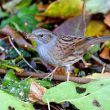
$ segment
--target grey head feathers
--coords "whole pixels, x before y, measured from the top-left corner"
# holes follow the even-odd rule
[[[37,37],[35,39],[38,45],[45,45],[55,40],[57,37],[55,34],[48,30],[46,29],[40,28],[35,30],[31,33]]]

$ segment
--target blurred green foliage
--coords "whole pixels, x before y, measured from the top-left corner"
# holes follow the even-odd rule
[[[26,80],[21,80],[21,82],[15,74],[13,70],[9,70],[5,76],[2,82],[2,88],[1,89],[10,93],[14,95],[15,96],[19,97],[24,100],[25,100],[29,97],[28,96],[30,89],[30,85],[32,80],[29,78],[24,79]]]
[[[6,24],[10,25],[19,31],[31,32],[32,30],[36,28],[38,23],[39,23],[35,18],[34,16],[37,14],[39,14],[39,12],[37,8],[36,4],[33,4],[33,5],[21,8],[18,9],[14,15],[9,14],[2,11],[1,13],[0,11],[0,15],[2,12],[2,16],[0,16],[0,18],[7,17],[6,19],[2,20],[0,27],[1,28],[2,28],[6,25],[8,25]]]

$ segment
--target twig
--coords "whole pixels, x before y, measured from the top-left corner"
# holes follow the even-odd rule
[[[89,54],[90,55],[91,55],[91,59],[92,58],[96,61],[102,65],[104,65],[110,72],[110,65],[106,64],[98,58],[97,57],[93,55]]]
[[[19,55],[20,55],[25,63],[32,69],[36,72],[39,72],[37,70],[32,67],[22,55],[20,51],[16,48],[11,39],[10,36],[8,36],[9,40],[10,43],[15,50],[18,54]]]
[[[22,73],[20,73],[16,72],[16,75],[19,76],[23,77],[27,77],[31,75],[31,77],[36,78],[42,78],[46,77],[49,73],[45,73],[41,72],[43,73],[37,72],[38,73],[25,71]],[[85,78],[75,77],[71,76],[69,80],[77,83],[83,84],[88,83],[92,81],[94,81],[94,80],[89,78]],[[53,74],[53,79],[56,80],[63,81],[67,81],[67,76],[61,75],[59,75]],[[0,69],[0,74],[6,74],[6,70],[4,69]]]

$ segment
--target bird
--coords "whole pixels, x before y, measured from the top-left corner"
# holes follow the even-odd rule
[[[91,37],[87,37],[68,35],[57,35],[54,33],[48,30],[43,28],[41,28],[34,30],[32,33],[33,36],[34,34],[34,40],[36,41],[37,45],[36,49],[41,59],[42,59],[49,64],[50,64],[56,67],[64,67],[68,73],[70,73],[72,65],[80,60],[81,60],[85,63],[84,59],[83,61],[83,57],[84,53],[88,50],[88,47],[97,43],[106,42],[104,41],[110,40],[110,36],[96,37],[97,38]],[[69,75],[71,74],[68,74],[68,76],[67,80],[69,80]]]

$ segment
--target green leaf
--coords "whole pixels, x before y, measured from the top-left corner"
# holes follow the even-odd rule
[[[0,26],[1,28],[8,24],[12,26],[16,29],[16,26],[19,27],[20,30],[28,32],[32,32],[33,28],[34,30],[36,26],[37,26],[38,22],[39,21],[35,20],[34,16],[28,15],[30,16],[25,15],[27,16],[17,17],[19,16],[13,16],[5,20],[3,20]],[[18,28],[17,27],[17,29],[18,29]]]
[[[22,73],[24,70],[23,69],[16,66],[15,65],[15,60],[0,60],[0,68],[7,69],[8,68],[13,69],[20,73]]]
[[[21,0],[21,2],[20,3],[16,5],[16,9],[19,9],[27,6],[31,4],[32,0]]]
[[[15,65],[15,60],[0,60],[0,64],[2,65],[2,64]]]
[[[19,24],[22,30],[28,32],[32,32],[32,30],[34,30],[39,22],[33,17],[35,16],[29,15],[25,15],[27,16],[23,15],[25,16],[20,17],[20,24]]]
[[[3,12],[0,7],[0,18],[8,17],[10,15],[6,12]]]
[[[13,22],[19,23],[20,20],[19,17],[15,16],[12,16],[2,21],[0,26],[1,28],[8,24],[11,24]]]
[[[87,60],[89,60],[91,58],[91,54],[95,54],[93,53],[97,52],[101,50],[100,45],[101,44],[98,44],[94,45],[88,49],[88,52],[84,55],[84,59]]]
[[[25,7],[19,10],[17,14],[13,16],[11,16],[8,18],[2,21],[0,27],[2,28],[7,25],[10,25],[14,28],[19,31],[32,32],[32,30],[34,30],[39,22],[37,21],[33,15],[36,15],[34,14],[39,13],[35,4],[29,7]]]
[[[13,59],[19,56],[17,52],[16,53],[15,49],[11,48],[11,50],[10,48],[7,54],[7,57],[11,59]],[[23,56],[26,57],[30,57],[31,56],[27,51],[22,48],[18,48],[18,49],[20,52],[20,54],[21,52]]]
[[[61,102],[67,101],[74,105],[77,108],[81,110],[108,110],[109,107],[110,109],[110,103],[109,105],[110,99],[109,100],[110,92],[110,79],[103,79],[101,80],[100,80],[88,83],[89,84],[83,84],[83,85],[68,81],[69,82],[64,82],[46,91],[44,95],[43,96],[43,101],[45,102],[49,101],[50,102],[63,103]]]
[[[33,81],[29,78],[28,78],[24,80],[20,81],[15,74],[13,70],[9,70],[5,76],[2,82],[2,88],[1,89],[8,92],[9,93],[22,99],[23,100],[27,100],[28,99],[28,95],[30,90],[31,81]]]
[[[1,90],[0,91],[0,109],[3,110],[35,110],[32,105],[33,104],[27,103],[29,102],[24,102],[17,98]]]
[[[60,0],[56,1],[50,4],[46,11],[43,13],[45,16],[56,17],[66,17],[79,15],[81,12],[82,5],[82,1],[80,0],[67,0],[69,1],[65,0]]]
[[[35,14],[34,15],[40,12],[38,10],[36,4],[31,5],[33,6],[27,7],[26,7],[19,9],[18,14],[19,17],[31,15]]]
[[[15,89],[16,89],[15,93],[13,92],[16,96],[20,97],[21,99],[23,99],[23,100],[28,100],[28,96],[30,91],[30,86],[31,86],[32,79],[29,78],[27,78],[23,80],[18,83]],[[13,87],[12,88],[13,89]],[[16,94],[15,93],[16,93]]]
[[[105,44],[110,50],[110,41],[106,41]]]
[[[42,86],[47,88],[51,88],[53,86],[51,82],[48,80],[36,80],[36,82],[40,84]]]
[[[13,70],[9,70],[5,76],[2,82],[2,85],[5,86],[9,86],[13,84],[14,83],[18,83],[20,81],[16,76]]]
[[[9,70],[5,77],[4,78],[2,84],[2,88],[0,89],[4,89],[3,90],[8,92],[9,93],[22,99],[23,100],[28,100],[28,95],[30,90],[30,86],[32,81],[30,78],[27,78],[21,81],[17,78],[13,70]]]
[[[90,48],[89,49],[88,51],[92,54],[102,49],[100,49],[100,44],[97,44],[95,45]]]
[[[86,3],[86,10],[90,12],[91,13],[107,13],[110,9],[110,0],[98,0],[96,3],[96,0],[87,0]]]

